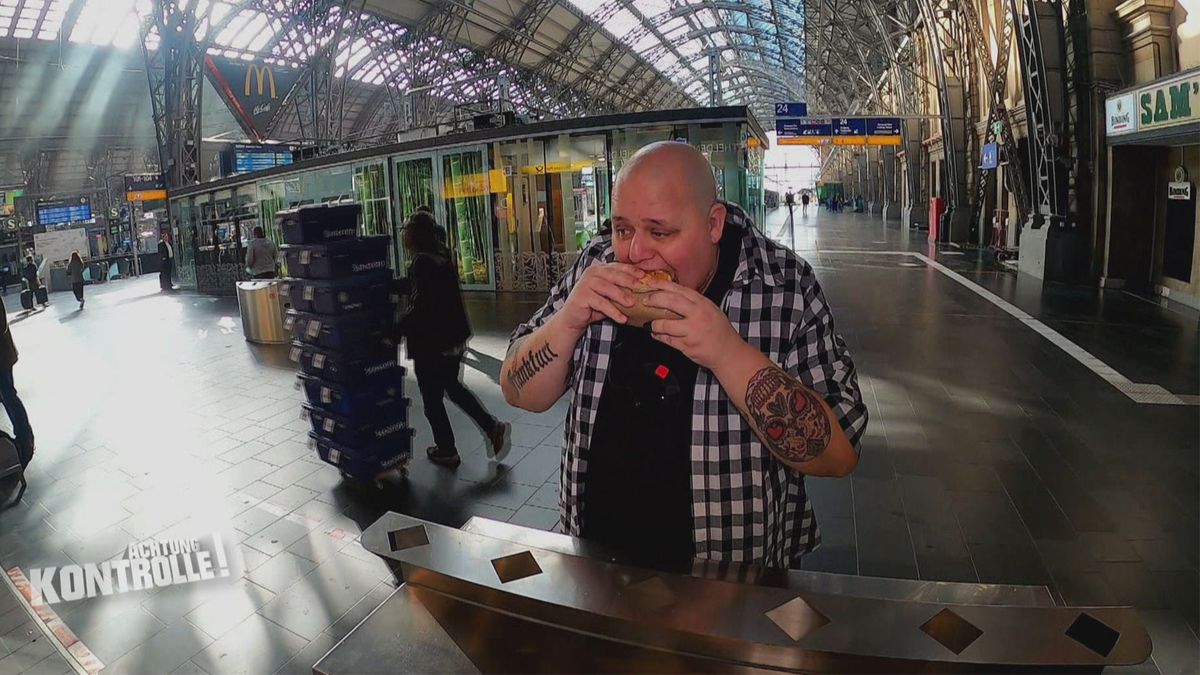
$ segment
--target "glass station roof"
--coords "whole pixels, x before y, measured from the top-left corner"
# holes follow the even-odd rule
[[[290,24],[285,20],[294,11],[289,1],[266,0],[257,7],[276,10],[268,13],[259,9],[238,9],[239,4],[218,0],[182,0],[181,8],[195,12],[197,40],[208,41],[208,53],[243,59],[262,57],[267,61],[299,67],[321,44],[311,39],[306,28]],[[137,47],[141,18],[151,10],[151,0],[79,0],[76,17],[67,16],[72,0],[0,0],[0,38],[58,40],[62,34],[71,43],[126,49]],[[376,86],[388,82],[401,90],[409,86],[406,65],[410,58],[443,58],[445,67],[433,67],[433,86],[455,86],[454,91],[462,101],[476,100],[485,83],[469,81],[455,84],[472,74],[460,67],[466,48],[439,49],[440,41],[430,37],[407,55],[387,46],[408,31],[402,25],[377,19],[366,24],[358,23],[353,16],[335,7],[326,19],[333,24],[343,21],[345,29],[358,28],[357,36],[344,39],[335,58],[336,75]],[[526,93],[514,84],[512,95],[514,102],[522,103]],[[152,32],[147,39],[147,47],[158,48],[158,35]],[[493,64],[501,72],[502,64]]]
[[[699,103],[709,103],[709,60],[714,53],[719,59],[719,79],[724,104],[750,104],[764,121],[770,119],[772,102],[804,99],[804,0],[556,0],[563,5],[573,5]],[[387,82],[402,89],[408,86],[408,59],[445,59],[444,67],[433,66],[434,86],[454,86],[456,99],[473,101],[489,83],[474,83],[462,65],[467,47],[441,48],[437,37],[426,38],[402,51],[390,46],[409,29],[380,17],[361,23],[353,12],[334,8],[326,20],[335,24],[342,21],[346,35],[336,56],[337,75],[376,86]],[[208,52],[234,58],[256,58],[299,67],[319,46],[309,35],[311,28],[288,20],[296,10],[288,0],[263,0],[252,4],[231,0],[182,0],[181,7],[194,13],[197,39],[208,41]],[[152,0],[0,0],[0,38],[53,40],[126,49],[137,47],[140,18],[149,12]],[[482,62],[502,74],[508,66],[490,59],[485,52]],[[526,95],[514,77],[513,98],[519,104]],[[158,36],[151,32],[146,46],[157,49]],[[477,73],[481,61],[472,63]]]
[[[761,118],[770,119],[773,102],[804,100],[803,77],[805,58],[803,0],[569,0],[573,5],[618,37],[670,79],[680,83],[690,95],[702,102],[708,101],[710,54],[718,54],[721,88],[725,103],[752,105]]]

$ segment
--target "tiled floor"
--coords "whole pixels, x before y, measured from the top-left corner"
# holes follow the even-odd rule
[[[308,451],[290,364],[283,349],[250,346],[242,340],[236,305],[227,300],[158,293],[155,278],[91,288],[87,309],[78,313],[68,294],[55,294],[53,308],[28,316],[9,314],[22,358],[15,372],[38,433],[39,454],[29,472],[30,488],[22,504],[0,513],[0,564],[27,569],[106,560],[140,538],[197,537],[216,531],[235,543],[234,578],[55,605],[62,619],[112,672],[303,672],[383,599],[395,583],[386,565],[361,549],[354,536],[387,509],[456,525],[475,514],[546,529],[556,524],[557,480],[565,403],[539,416],[506,407],[495,382],[511,328],[541,304],[536,295],[476,295],[469,302],[476,330],[465,378],[491,411],[514,423],[514,451],[500,464],[487,461],[477,429],[450,405],[464,464],[456,473],[416,460],[407,479],[396,477],[380,487],[349,485]],[[859,468],[851,479],[809,481],[825,544],[804,562],[807,568],[859,574],[930,579],[1048,584],[1057,599],[1076,604],[1133,603],[1142,609],[1155,640],[1155,665],[1165,673],[1196,669],[1199,435],[1196,407],[1135,404],[1047,339],[956,281],[911,256],[855,253],[862,250],[923,252],[1031,314],[1135,382],[1159,384],[1175,394],[1199,394],[1197,314],[1119,293],[1053,287],[1037,294],[971,253],[930,252],[921,233],[909,234],[862,216],[822,214],[790,223],[777,211],[766,226],[771,236],[794,244],[813,262],[857,363],[872,414]],[[416,395],[412,397],[418,449],[431,443]],[[9,652],[0,630],[0,659]]]

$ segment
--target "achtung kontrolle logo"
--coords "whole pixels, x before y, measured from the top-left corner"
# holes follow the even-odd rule
[[[213,533],[210,539],[182,539],[148,540],[129,544],[124,557],[104,562],[30,569],[31,602],[34,606],[66,602],[105,595],[192,583],[230,576],[229,561],[220,533]]]

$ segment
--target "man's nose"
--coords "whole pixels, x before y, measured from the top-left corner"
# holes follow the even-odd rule
[[[656,253],[652,242],[649,236],[636,231],[630,242],[629,254],[630,262],[634,264],[653,258]]]

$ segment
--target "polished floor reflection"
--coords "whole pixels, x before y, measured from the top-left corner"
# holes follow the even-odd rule
[[[1061,602],[1079,605],[1129,603],[1140,607],[1156,645],[1150,672],[1191,672],[1197,661],[1198,492],[1200,353],[1197,312],[1124,293],[1054,287],[1039,289],[967,251],[931,251],[924,238],[866,216],[810,211],[808,218],[775,210],[764,229],[795,248],[812,261],[854,355],[873,415],[859,468],[851,479],[809,481],[825,544],[805,561],[806,568],[852,574],[963,581],[1045,584]],[[453,405],[449,408],[465,463],[454,473],[417,458],[407,479],[393,477],[380,486],[347,485],[307,448],[292,368],[283,349],[252,347],[242,340],[236,305],[227,300],[158,293],[154,278],[92,287],[85,311],[60,292],[46,311],[23,316],[14,296],[5,298],[21,358],[15,373],[38,435],[38,450],[24,502],[0,513],[0,564],[27,570],[107,560],[136,540],[224,533],[234,551],[234,577],[54,605],[61,619],[111,672],[308,672],[312,663],[381,601],[396,583],[386,565],[360,547],[357,534],[386,509],[456,526],[475,514],[549,530],[557,521],[557,477],[565,402],[538,416],[505,407],[496,380],[510,329],[541,304],[537,296],[478,294],[468,301],[476,330],[464,377],[490,410],[513,422],[514,451],[500,463],[488,462],[478,430]],[[1080,360],[1082,351],[1133,383],[1161,386],[1178,404],[1138,404]],[[0,672],[23,672],[16,624],[11,610],[0,614]],[[1076,349],[1058,344],[978,291],[1003,299]],[[410,375],[417,449],[432,443]]]

